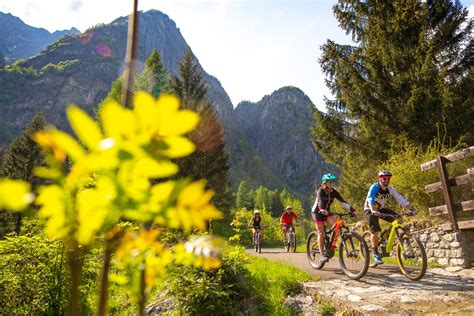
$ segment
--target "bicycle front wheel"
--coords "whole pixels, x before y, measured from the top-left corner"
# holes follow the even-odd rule
[[[257,241],[258,247],[258,253],[261,253],[261,251],[262,237],[260,234],[258,237],[258,243]]]
[[[401,271],[403,275],[409,279],[414,281],[419,280],[425,275],[427,267],[427,257],[426,252],[420,240],[417,238],[409,234],[403,234],[397,245],[396,252],[397,260]]]
[[[321,262],[320,260],[322,256],[319,249],[318,242],[318,234],[315,230],[308,235],[308,237],[306,243],[306,250],[308,261],[311,267],[315,269],[320,269],[324,266],[325,262]]]
[[[363,237],[355,232],[350,232],[342,235],[341,241],[339,247],[339,262],[341,267],[343,271],[349,278],[354,279],[359,279],[365,275],[368,269],[369,265],[369,254],[368,247]]]

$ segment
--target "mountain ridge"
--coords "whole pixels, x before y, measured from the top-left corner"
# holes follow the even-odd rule
[[[40,53],[48,44],[57,40],[67,34],[80,34],[79,30],[73,27],[68,30],[57,30],[52,33],[43,28],[32,27],[23,22],[20,18],[8,13],[4,13],[0,12],[0,55],[2,55],[10,61],[29,57]]]
[[[80,34],[69,34],[49,44],[40,54],[21,61],[0,71],[0,85],[4,88],[0,95],[0,114],[7,119],[0,126],[0,130],[10,125],[18,131],[26,125],[37,111],[41,110],[47,121],[69,131],[64,108],[71,103],[77,104],[93,116],[94,107],[102,101],[109,91],[112,83],[121,73],[123,68],[128,25],[128,17],[119,17],[110,23],[97,25]],[[306,165],[298,159],[287,159],[295,162],[289,165],[274,161],[274,157],[267,155],[263,144],[268,143],[287,148],[289,139],[265,129],[265,123],[254,121],[263,139],[257,140],[252,132],[254,128],[246,124],[254,119],[252,115],[246,119],[238,116],[245,106],[242,101],[235,109],[225,90],[217,78],[207,73],[200,65],[204,80],[209,85],[208,97],[212,101],[223,124],[227,150],[231,166],[230,176],[235,189],[243,179],[253,186],[265,185],[270,188],[282,188],[287,186],[307,196],[312,190],[311,185],[303,185],[296,181],[287,183],[288,179],[306,178],[300,174],[294,174],[293,165],[299,170]],[[158,50],[166,70],[171,74],[177,74],[178,65],[184,52],[190,48],[174,22],[165,13],[155,10],[140,13],[137,59],[139,70],[154,48]],[[300,89],[293,87],[284,87],[262,98],[257,104],[256,108],[265,108],[267,117],[273,117],[279,112],[269,113],[279,108],[268,104],[277,104],[286,110],[293,108],[298,115],[307,117],[296,124],[301,127],[303,137],[309,137],[307,133],[312,117],[311,109],[313,105],[309,99]],[[304,142],[297,137],[290,140],[297,144],[305,144],[312,150],[304,149],[304,155],[311,156],[313,150],[310,141]],[[279,155],[278,151],[272,150],[273,155]],[[275,142],[273,138],[280,138],[280,142]],[[297,152],[288,156],[300,156]]]

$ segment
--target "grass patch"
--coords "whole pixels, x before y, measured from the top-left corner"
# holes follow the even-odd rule
[[[294,267],[286,265],[282,263],[270,261],[266,259],[251,257],[247,266],[251,274],[255,292],[259,293],[262,304],[258,304],[258,313],[268,314],[289,315],[291,311],[288,306],[284,305],[284,300],[287,295],[293,295],[301,292],[301,282],[315,279],[305,272]]]
[[[319,303],[318,310],[318,315],[322,315],[324,316],[329,315],[333,315],[334,314],[336,310],[335,309],[329,301],[325,300],[321,300]]]

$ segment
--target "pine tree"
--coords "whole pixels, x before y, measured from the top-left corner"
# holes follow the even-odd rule
[[[166,71],[161,60],[161,58],[157,50],[155,48],[152,53],[145,62],[145,67],[141,74],[137,76],[134,82],[134,91],[145,91],[151,93],[156,98],[162,93],[171,93],[170,80],[169,76]],[[123,92],[123,77],[121,76],[112,83],[111,89],[105,100],[115,100],[121,104]]]
[[[170,79],[167,73],[161,60],[161,56],[155,48],[151,54],[145,62],[145,67],[142,73],[136,78],[135,85],[135,90],[147,91],[152,94],[155,98],[164,93],[171,93],[172,91],[170,85]]]
[[[371,0],[367,1],[341,0],[333,8],[336,17],[342,28],[351,36],[358,46],[340,45],[330,40],[322,46],[321,66],[327,77],[327,83],[336,100],[326,100],[327,113],[316,111],[317,128],[313,129],[315,147],[330,161],[341,165],[343,156],[349,159],[353,155],[364,156],[370,161],[386,159],[392,142],[402,135],[417,143],[428,145],[437,134],[439,129],[445,126],[453,140],[461,138],[472,141],[473,121],[472,76],[471,72],[473,52],[472,45],[472,20],[468,21],[468,12],[458,1],[440,0],[436,1],[406,0],[381,1]]]
[[[248,198],[248,194],[250,190],[246,182],[247,181],[241,181],[238,187],[236,194],[236,205],[237,209],[248,208],[246,209],[251,209],[252,204]]]
[[[280,193],[278,189],[275,189],[273,192],[273,196],[271,208],[271,212],[273,216],[279,216],[284,207],[281,201],[281,198]]]
[[[122,77],[119,77],[119,78],[114,81],[113,81],[110,92],[108,94],[106,98],[106,100],[110,100],[108,99],[114,100],[120,103],[122,102],[123,88]]]
[[[37,143],[32,140],[32,136],[39,131],[43,130],[45,126],[45,122],[42,114],[38,113],[27,126],[23,131],[21,136],[17,138],[9,145],[5,151],[2,163],[2,171],[4,176],[13,179],[21,179],[30,182],[34,190],[39,185],[45,182],[43,179],[39,178],[34,175],[34,168],[45,164],[44,156],[40,147]],[[19,234],[22,223],[22,217],[21,213],[12,214],[7,211],[2,212],[3,224],[9,227],[2,227],[4,231],[8,231],[10,226],[14,226],[13,231]]]
[[[179,76],[173,76],[171,84],[171,88],[174,94],[179,97],[182,107],[192,110],[200,114],[201,120],[196,129],[189,134],[189,138],[195,143],[197,148],[196,152],[189,156],[182,159],[177,160],[180,170],[178,177],[186,176],[190,176],[195,179],[204,178],[208,180],[208,187],[213,189],[216,193],[213,200],[214,204],[222,210],[228,210],[231,206],[233,197],[228,178],[229,167],[228,160],[228,155],[225,149],[223,133],[223,129],[218,119],[212,103],[206,99],[207,87],[203,81],[202,77],[202,73],[191,51],[189,49],[184,55],[179,66]]]

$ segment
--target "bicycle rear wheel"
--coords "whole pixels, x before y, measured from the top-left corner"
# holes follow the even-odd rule
[[[401,271],[404,276],[411,280],[419,280],[425,275],[427,267],[427,257],[426,252],[420,240],[412,235],[404,233],[401,237],[401,239],[397,245],[396,252],[397,260]]]
[[[341,267],[343,271],[349,278],[354,279],[359,279],[366,274],[369,266],[369,253],[367,245],[365,241],[362,236],[355,232],[351,232],[346,234],[342,235],[341,241],[339,247],[339,262]]]
[[[288,231],[285,239],[285,236],[283,240],[284,242],[284,249],[288,252],[289,252],[290,246],[289,236],[289,232]]]
[[[308,261],[311,267],[315,269],[320,269],[324,266],[325,262],[321,262],[320,260],[322,256],[319,249],[318,242],[318,233],[314,231],[308,235],[306,243],[306,250]]]
[[[258,252],[259,246],[259,237],[258,230],[255,234],[254,241],[255,251]]]
[[[294,232],[291,232],[290,239],[290,251],[295,252],[296,252],[296,236]]]

